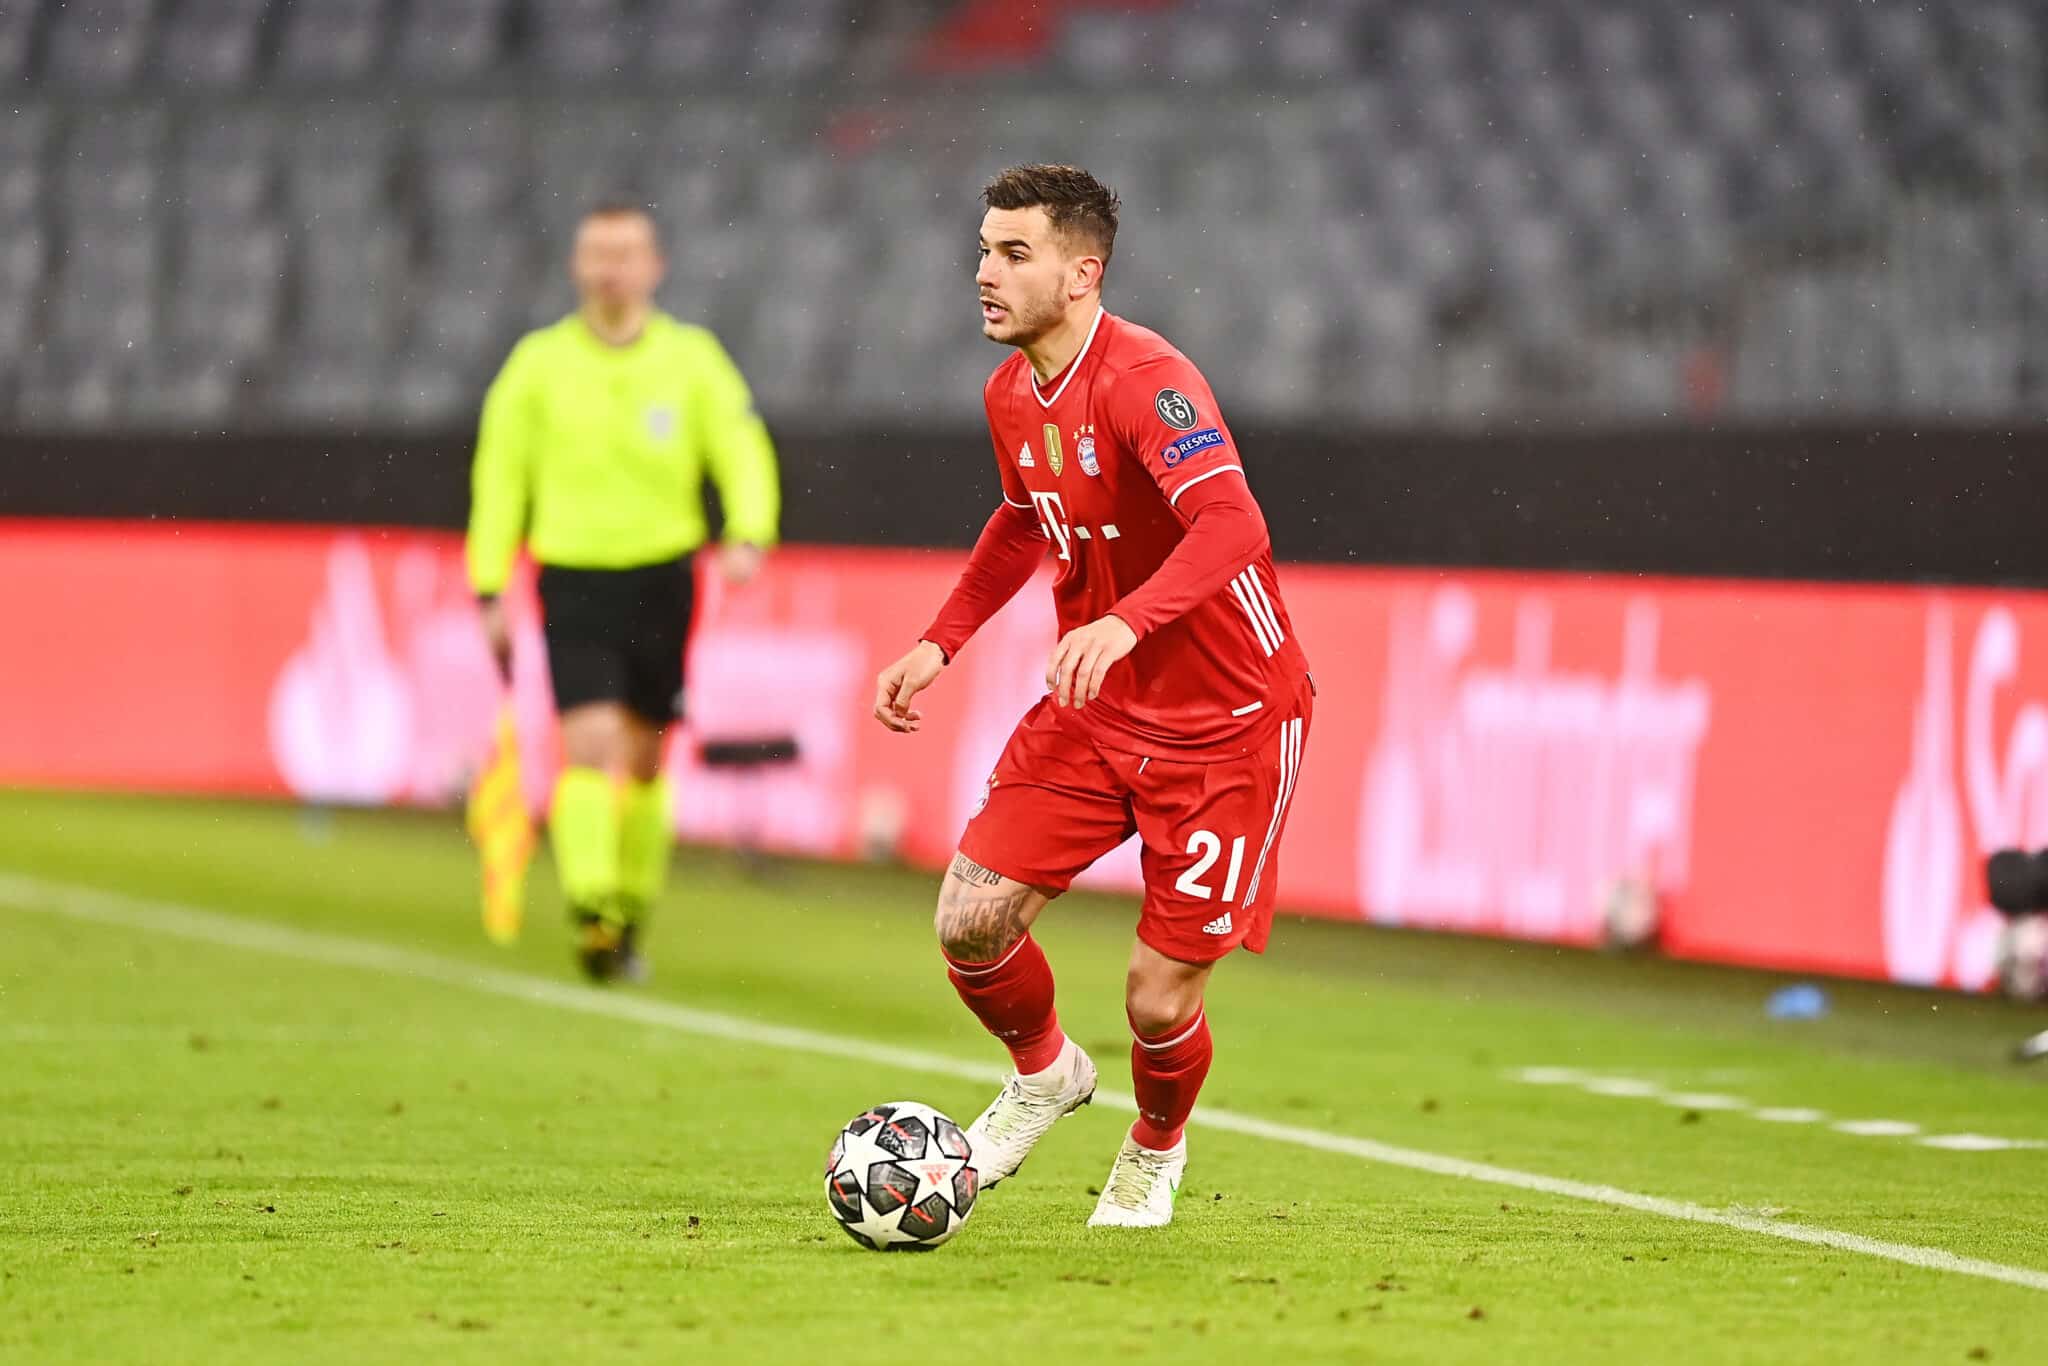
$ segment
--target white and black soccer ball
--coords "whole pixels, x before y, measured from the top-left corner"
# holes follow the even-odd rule
[[[966,1134],[948,1117],[922,1102],[899,1101],[872,1107],[849,1122],[832,1143],[824,1171],[827,1203],[836,1221],[855,1241],[872,1250],[913,1250],[934,1248],[950,1240],[970,1217],[979,1193],[979,1177]]]

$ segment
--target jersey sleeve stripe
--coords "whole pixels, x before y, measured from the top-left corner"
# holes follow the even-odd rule
[[[1281,733],[1281,780],[1268,833],[1240,904],[1246,906],[1252,905],[1259,889],[1264,867],[1284,819],[1285,812],[1293,791],[1299,766],[1303,722],[1300,717],[1282,724]]]
[[[1264,625],[1262,636],[1276,651],[1285,640],[1285,636],[1267,600],[1255,566],[1247,566],[1239,576],[1244,586],[1246,603],[1252,615]]]
[[[1242,608],[1251,622],[1254,630],[1266,654],[1270,656],[1276,652],[1280,643],[1260,613],[1246,580],[1248,575],[1248,570],[1237,577],[1232,586]]]
[[[1231,582],[1230,588],[1248,619],[1265,655],[1270,658],[1276,651],[1277,645],[1267,634],[1266,627],[1248,597],[1241,576]]]
[[[1179,486],[1169,497],[1169,506],[1176,506],[1180,496],[1197,484],[1223,473],[1234,471],[1243,476],[1242,465],[1230,464],[1215,468],[1195,476]]]
[[[1010,506],[1025,510],[1033,510],[1033,504],[1029,502],[1017,502],[1008,498],[1006,490],[1003,494],[1003,501]]]
[[[1268,628],[1268,634],[1277,646],[1287,638],[1280,625],[1255,565],[1246,567],[1244,575],[1248,592],[1254,606],[1261,614]]]

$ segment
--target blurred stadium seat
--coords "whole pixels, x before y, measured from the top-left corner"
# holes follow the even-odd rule
[[[725,335],[775,411],[827,402],[846,417],[974,417],[984,353],[961,347],[974,187],[1007,159],[1072,158],[1096,167],[1126,198],[1111,303],[1171,331],[1243,413],[1299,422],[1460,424],[1552,415],[1587,421],[2030,414],[2048,410],[2048,111],[2041,72],[2048,13],[2016,0],[1936,0],[1917,6],[1802,0],[1482,3],[1453,9],[1418,0],[1190,0],[1178,5],[1075,5],[1049,44],[989,69],[908,75],[907,54],[947,7],[910,0],[319,0],[20,0],[0,8],[0,76],[16,89],[0,132],[0,422],[156,425],[188,413],[229,428],[311,420],[462,425],[513,335],[568,303],[552,276],[577,213],[595,197],[628,193],[658,204],[675,251],[668,302]]]

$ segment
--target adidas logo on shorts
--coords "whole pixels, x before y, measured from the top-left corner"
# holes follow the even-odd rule
[[[1224,935],[1230,933],[1232,929],[1232,920],[1231,913],[1227,912],[1209,922],[1202,927],[1202,933],[1212,935]]]

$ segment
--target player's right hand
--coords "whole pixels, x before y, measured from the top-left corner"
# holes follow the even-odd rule
[[[897,732],[915,732],[921,727],[922,713],[908,706],[913,697],[935,681],[946,665],[945,655],[940,647],[928,641],[920,641],[914,648],[878,675],[874,717],[886,727]]]
[[[478,604],[489,651],[501,678],[509,682],[511,676],[512,644],[509,617],[502,598],[492,597]]]

